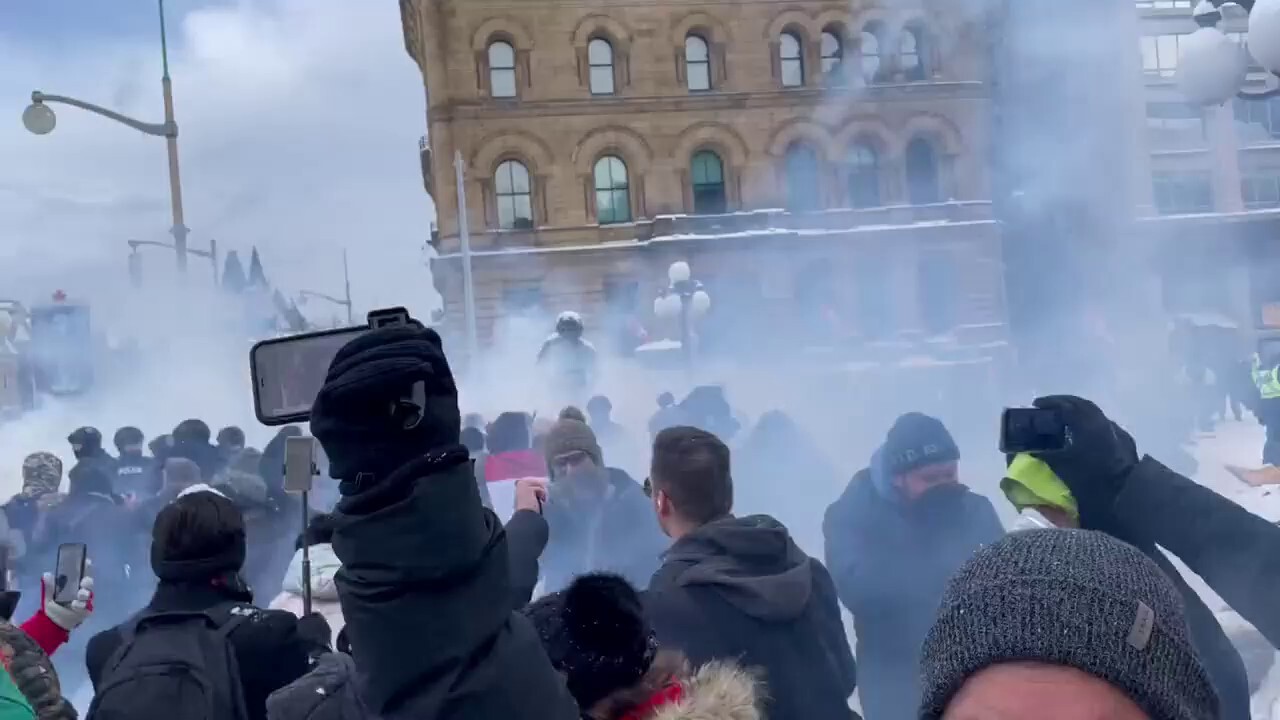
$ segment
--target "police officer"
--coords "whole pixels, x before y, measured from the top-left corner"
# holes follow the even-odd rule
[[[145,436],[141,430],[132,426],[121,427],[115,434],[113,440],[119,454],[116,466],[116,473],[113,487],[116,493],[138,499],[153,495],[158,489],[155,481],[157,477],[154,459],[145,455]]]
[[[1255,353],[1253,357],[1252,374],[1254,384],[1260,396],[1258,417],[1266,429],[1266,441],[1263,452],[1263,463],[1280,467],[1280,362],[1270,354],[1264,359],[1261,353]]]

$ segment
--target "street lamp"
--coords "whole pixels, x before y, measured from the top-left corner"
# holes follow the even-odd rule
[[[654,301],[654,311],[656,316],[667,319],[679,318],[682,355],[687,367],[692,367],[691,320],[700,318],[708,312],[711,306],[711,299],[700,282],[692,279],[690,265],[684,261],[678,261],[671,264],[668,270],[669,287]]]
[[[1237,96],[1248,98],[1264,98],[1280,94],[1280,88],[1275,87],[1259,92],[1247,92],[1243,89],[1246,81],[1250,56],[1272,75],[1280,74],[1280,0],[1201,0],[1191,14],[1199,29],[1181,38],[1177,78],[1181,91],[1193,102],[1204,105],[1220,105]],[[1247,50],[1220,30],[1218,26],[1223,17],[1222,6],[1236,4],[1250,14],[1246,39]]]
[[[65,96],[45,94],[37,90],[32,92],[30,105],[24,110],[22,119],[25,127],[34,134],[45,135],[53,131],[56,126],[56,116],[48,103],[61,103],[86,110],[128,126],[145,134],[165,138],[167,147],[173,235],[178,269],[185,273],[188,229],[184,222],[177,144],[178,127],[174,118],[174,108],[167,54],[167,40],[165,24],[164,0],[158,0],[160,23],[160,34],[163,66],[162,85],[165,118],[163,124],[146,123],[93,104]]]
[[[218,286],[219,280],[218,253],[216,239],[210,239],[210,246],[209,250],[187,247],[186,253],[209,259],[212,267],[214,286]],[[140,263],[133,258],[139,258],[138,247],[149,246],[170,249],[176,249],[174,244],[159,241],[145,240],[131,240],[126,241],[131,249],[131,267],[139,267],[138,273],[140,277]]]
[[[344,248],[343,255],[344,277],[344,298],[340,298],[324,293],[308,290],[299,290],[297,296],[299,305],[305,305],[309,298],[321,299],[340,306],[344,306],[346,310],[348,326],[354,324],[353,313],[353,306],[351,296],[347,253]]]

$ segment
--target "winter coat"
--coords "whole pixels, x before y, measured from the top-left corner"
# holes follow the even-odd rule
[[[1172,471],[1149,456],[1144,458],[1123,484],[1113,504],[1113,516],[1130,538],[1153,542],[1177,557],[1199,576],[1238,613],[1249,622],[1275,646],[1280,649],[1280,607],[1274,600],[1280,596],[1280,528],[1209,489]]]
[[[310,656],[320,648],[314,629],[288,612],[273,610],[260,610],[254,618],[234,630],[229,636],[237,661],[244,699],[250,720],[266,720],[266,698],[273,692],[299,678],[310,670]],[[182,584],[161,582],[146,609],[157,612],[200,611],[233,604],[248,606],[248,598],[210,585]],[[94,635],[89,641],[85,658],[90,678],[96,691],[103,678],[107,663],[122,641],[119,626]]]
[[[659,528],[651,500],[644,494],[643,488],[621,469],[607,468],[607,487],[604,499],[589,507],[581,506],[558,492],[554,484],[544,514],[550,529],[550,540],[541,560],[546,592],[554,592],[566,587],[574,576],[590,572],[611,572],[621,575],[637,588],[644,589],[660,563],[660,556],[670,543]]]
[[[528,621],[512,611],[510,579],[505,533],[495,514],[482,507],[470,463],[441,467],[438,456],[427,456],[406,465],[367,489],[346,496],[338,503],[333,548],[343,565],[336,578],[350,642],[362,674],[361,696],[375,715],[386,720],[431,718],[435,720],[578,720],[578,709]]]
[[[767,690],[756,676],[732,663],[713,661],[692,672],[683,656],[670,650],[660,650],[645,676],[632,686],[615,691],[594,706],[592,716],[612,720],[762,720],[765,716],[760,707]]]
[[[343,653],[334,652],[323,654],[309,673],[272,694],[266,702],[268,720],[374,720],[374,717],[360,699],[356,687],[356,670],[353,658]]]
[[[709,523],[673,543],[644,596],[645,611],[661,644],[681,651],[695,666],[718,660],[738,662],[744,669],[761,671],[767,690],[764,715],[772,720],[821,720],[854,717],[847,702],[856,687],[856,668],[843,626],[835,587],[823,564],[805,555],[791,538],[786,528],[770,517],[761,515],[739,518],[729,517]]]
[[[35,720],[36,716],[30,704],[22,694],[7,671],[0,670],[0,720]]]
[[[200,467],[202,479],[210,483],[220,471],[225,467],[226,463],[224,456],[217,447],[207,442],[186,441],[175,442],[168,452],[165,458],[184,458],[196,463]]]
[[[954,491],[950,505],[942,516],[926,514],[882,495],[871,475],[879,472],[879,452],[873,459],[873,466],[856,474],[841,497],[827,509],[824,520],[825,556],[843,603],[852,615],[856,632],[862,707],[867,720],[915,720],[920,698],[919,668],[922,643],[935,618],[947,580],[981,546],[999,539],[1005,532],[990,501],[962,487]]]
[[[521,609],[531,601],[539,579],[539,560],[549,540],[549,528],[545,519],[540,513],[530,510],[522,510],[515,513],[505,525],[509,558],[512,606],[513,611]]]
[[[341,564],[329,543],[310,546],[312,611],[320,613],[328,623],[331,630],[332,646],[336,648],[338,635],[345,625],[339,600],[335,578]],[[295,552],[284,578],[282,591],[270,604],[271,609],[285,610],[299,617],[303,617],[303,586],[302,549]]]
[[[515,485],[518,480],[528,478],[548,478],[547,461],[540,452],[524,449],[490,454],[476,461],[475,469],[478,482],[483,482],[488,494],[491,508],[504,524],[514,513]]]
[[[0,720],[7,720],[6,712],[16,712],[23,703],[40,720],[74,720],[76,716],[75,710],[62,694],[67,685],[59,685],[60,678],[45,651],[33,637],[23,630],[6,622],[0,622],[0,654],[4,659],[4,665],[0,669],[0,674],[12,683],[19,695],[14,696],[8,686],[0,690],[0,695],[12,701],[0,705]],[[33,715],[15,714],[15,718],[29,718]]]

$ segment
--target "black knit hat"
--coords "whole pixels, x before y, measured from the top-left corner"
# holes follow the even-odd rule
[[[883,446],[882,456],[886,471],[892,476],[901,475],[923,466],[959,460],[960,452],[952,436],[940,420],[918,412],[910,412],[899,417],[890,430]]]
[[[525,608],[524,612],[537,630],[553,666],[565,676],[569,691],[584,711],[619,689],[631,687],[647,673],[657,653],[658,643],[644,616],[638,592],[624,579],[612,574],[590,574],[577,577],[566,590],[546,596]]]
[[[164,581],[191,582],[214,578],[225,573],[234,573],[241,570],[246,556],[245,528],[242,514],[232,501],[215,492],[199,491],[181,496],[160,511],[153,526],[153,538],[151,546],[151,564],[157,578]]]
[[[1181,598],[1171,581],[1153,561],[1136,548],[1099,532],[1059,529],[1016,531],[979,550],[950,580],[934,623],[923,644],[921,720],[937,720],[968,678],[990,666],[1006,663],[1034,662],[1075,668],[1107,682],[1133,700],[1148,716],[1162,720],[1217,720],[1220,706],[1215,690],[1191,643]]]

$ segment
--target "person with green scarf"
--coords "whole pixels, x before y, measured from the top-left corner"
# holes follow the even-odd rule
[[[1121,531],[1118,525],[1107,527],[1092,526],[1086,529],[1101,530],[1137,548],[1159,565],[1177,588],[1186,607],[1186,615],[1192,643],[1207,671],[1219,697],[1222,720],[1250,720],[1250,687],[1244,663],[1214,614],[1153,542],[1144,542]],[[1009,457],[1006,475],[1000,483],[1001,491],[1027,521],[1036,513],[1056,527],[1074,529],[1082,527],[1080,505],[1068,486],[1044,460],[1025,453]],[[1014,531],[1035,525],[1031,521],[1015,527]]]

